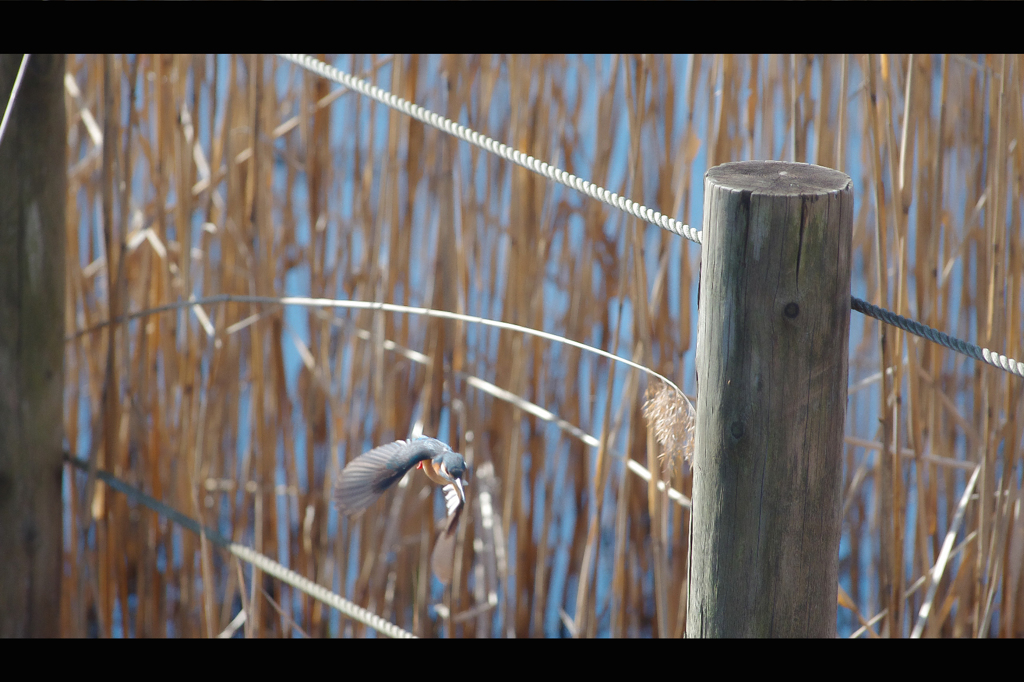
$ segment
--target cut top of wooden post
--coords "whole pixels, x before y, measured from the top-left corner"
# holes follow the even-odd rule
[[[722,188],[776,196],[784,195],[803,196],[818,194],[824,195],[842,191],[851,183],[849,176],[839,171],[810,164],[775,161],[747,161],[725,163],[709,170],[706,175],[714,184]]]
[[[847,397],[847,363],[850,309],[850,255],[853,215],[852,180],[841,172],[813,165],[767,161],[727,163],[706,172],[696,363],[698,391],[692,496],[689,597],[687,612],[687,636],[710,637],[835,637],[842,493],[843,434]]]

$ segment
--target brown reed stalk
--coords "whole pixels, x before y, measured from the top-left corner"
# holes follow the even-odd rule
[[[72,449],[179,509],[427,637],[546,636],[558,604],[581,636],[679,635],[685,620],[688,511],[620,465],[623,456],[646,464],[686,496],[693,473],[678,460],[688,447],[687,409],[670,388],[651,384],[642,410],[635,379],[577,349],[475,326],[372,311],[341,315],[234,303],[149,316],[68,341],[65,433]],[[221,293],[340,297],[423,305],[503,319],[627,353],[684,386],[695,327],[696,247],[630,218],[270,56],[121,55],[68,58],[68,333],[126,312]],[[1021,200],[1024,153],[1019,57],[738,55],[663,57],[320,55],[350,72],[605,187],[699,226],[702,189],[692,166],[751,158],[813,160],[855,175],[855,294],[1014,357],[1023,356]],[[851,349],[844,504],[843,628],[899,636],[915,619],[966,479],[964,471],[985,465],[924,630],[925,636],[1024,636],[1024,524],[1017,514],[1022,423],[1018,380],[866,319]],[[244,607],[246,636],[360,636],[366,631],[249,568],[240,569],[209,544],[80,474],[70,474],[63,635],[206,636],[219,634]],[[338,520],[328,497],[338,468],[372,444],[409,435],[417,421],[472,455],[474,474],[451,592],[437,592],[428,573],[437,493],[416,476],[358,519]],[[470,385],[463,375],[485,378],[600,440],[600,449]],[[421,364],[393,351],[390,342],[427,356]]]

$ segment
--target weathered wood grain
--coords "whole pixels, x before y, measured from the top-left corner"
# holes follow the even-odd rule
[[[687,634],[696,637],[833,637],[836,627],[843,433],[846,402],[850,300],[850,260],[853,207],[852,183],[846,174],[813,165],[760,161],[723,164],[706,173],[697,359],[698,389],[691,556]]]
[[[62,517],[63,389],[65,275],[66,130],[64,92],[65,59],[63,55],[31,55],[0,148],[0,637],[59,637],[63,534]],[[0,107],[6,106],[23,56],[0,55]]]

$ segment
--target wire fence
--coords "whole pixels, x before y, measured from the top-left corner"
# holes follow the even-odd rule
[[[637,202],[633,201],[497,141],[347,73],[307,54],[279,54],[278,56],[294,63],[316,74],[352,89],[407,115],[548,178],[621,210],[670,232],[680,235],[697,244],[702,244],[702,232]],[[851,309],[962,354],[1024,378],[1024,363],[966,341],[948,335],[921,323],[855,297],[851,297]]]
[[[89,462],[66,453],[65,460],[81,470],[94,473],[96,478],[115,490],[138,502],[207,540],[245,562],[319,601],[336,609],[343,614],[390,638],[416,638],[413,634],[348,600],[253,549],[226,539],[214,530],[205,527],[197,521],[147,494],[143,491],[121,480],[109,472],[97,469],[93,470]]]

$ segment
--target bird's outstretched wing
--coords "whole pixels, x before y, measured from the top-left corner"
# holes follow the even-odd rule
[[[389,487],[404,476],[406,472],[420,462],[431,457],[431,451],[416,441],[400,440],[374,448],[348,463],[336,480],[333,492],[333,498],[337,507],[342,513],[350,515],[360,512],[371,504]]]

